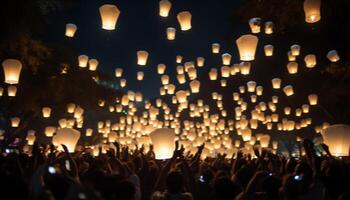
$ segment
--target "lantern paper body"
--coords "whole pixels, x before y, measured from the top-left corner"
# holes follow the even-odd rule
[[[75,151],[75,148],[78,141],[80,137],[80,132],[77,130],[70,128],[62,128],[58,130],[55,136],[53,136],[52,142],[56,147],[57,145],[58,149],[62,151],[62,147],[61,145],[63,144],[67,146],[69,152],[72,153]]]
[[[251,32],[254,33],[259,33],[261,28],[261,18],[255,17],[256,18],[251,18],[249,21],[249,25],[251,29]]]
[[[200,81],[196,80],[194,80],[190,82],[190,88],[192,93],[199,93],[200,89]]]
[[[85,68],[86,66],[87,68],[88,61],[89,59],[87,55],[80,55],[78,58],[79,65],[78,63],[79,67]]]
[[[309,104],[312,105],[317,105],[318,100],[318,96],[315,94],[311,94],[308,96]]]
[[[222,55],[222,64],[225,65],[230,65],[231,61],[231,57],[232,57],[229,53],[225,53],[223,54]]]
[[[191,13],[187,11],[182,11],[184,12],[181,12],[177,15],[177,19],[180,25],[181,30],[183,31],[190,30],[192,26],[191,25],[192,16]]]
[[[310,55],[306,55],[304,59],[305,63],[307,68],[311,68],[315,67],[317,63],[316,56],[313,54],[308,54]]]
[[[14,117],[12,118],[11,119],[11,127],[18,127],[20,123],[20,118],[18,117]]]
[[[322,131],[321,133],[325,144],[327,144],[331,153],[332,154],[336,156],[349,156],[350,140],[350,127],[349,125],[341,124],[336,124],[338,125],[334,125],[330,126]]]
[[[275,78],[271,80],[273,89],[279,89],[281,86],[281,79],[277,78]]]
[[[220,52],[220,44],[216,43],[213,43],[212,46],[212,53],[216,54]]]
[[[148,55],[149,55],[147,51],[144,51],[140,50],[142,51],[137,51],[137,64],[143,66],[145,66],[147,63]]]
[[[320,8],[321,6],[321,0],[305,0],[303,5],[305,16],[305,21],[308,23],[313,23],[318,22],[321,18]]]
[[[273,45],[265,45],[264,48],[265,56],[272,56],[273,54]]]
[[[66,25],[65,36],[70,37],[74,37],[75,33],[77,29],[77,26],[75,24],[69,23],[67,24]]]
[[[267,148],[269,146],[270,136],[268,135],[262,135],[260,138],[260,143],[262,148]]]
[[[100,15],[102,22],[102,28],[106,30],[114,30],[119,17],[120,13],[119,9],[114,5],[109,4],[105,4],[99,8]]]
[[[266,22],[265,23],[265,34],[272,34],[273,32],[274,23],[270,21]]]
[[[5,80],[3,81],[8,84],[18,84],[21,71],[22,67],[22,65],[20,61],[15,59],[7,59],[2,62]]]
[[[170,40],[175,40],[176,33],[176,29],[171,27],[169,27],[169,29],[168,27],[166,31],[167,35],[167,39]]]
[[[115,71],[115,75],[117,78],[122,77],[123,71],[123,69],[121,68],[116,68]]]
[[[92,71],[96,71],[98,64],[98,60],[94,59],[90,59],[88,63],[89,63],[89,70]]]
[[[296,74],[298,71],[298,63],[296,62],[289,62],[287,65],[288,73],[291,74]]]
[[[327,58],[332,62],[337,62],[340,58],[336,50],[332,50],[327,53]]]
[[[42,110],[42,114],[44,118],[49,118],[51,114],[51,108],[49,107],[43,107]]]
[[[290,85],[288,85],[284,87],[283,90],[287,97],[288,96],[292,96],[294,93],[293,87]]]
[[[175,133],[173,129],[163,128],[156,130],[149,134],[154,148],[154,151],[156,159],[168,159],[172,157],[174,149],[175,149],[174,143],[175,141]]]
[[[16,96],[17,91],[17,87],[12,85],[10,87],[9,85],[7,89],[8,95],[9,97],[13,97]]]
[[[162,0],[160,1],[159,2],[159,15],[162,17],[168,17],[168,15],[172,5],[170,1],[166,0]]]
[[[239,52],[241,61],[251,61],[255,59],[255,54],[258,42],[258,38],[256,36],[249,34],[247,34],[240,37],[236,40],[236,42]]]

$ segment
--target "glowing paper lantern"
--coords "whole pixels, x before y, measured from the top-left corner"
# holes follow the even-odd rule
[[[138,81],[142,81],[144,77],[144,72],[140,71],[138,72],[137,73],[137,79]]]
[[[264,48],[265,56],[272,56],[273,54],[273,49],[274,49],[273,45],[265,45]]]
[[[167,38],[169,40],[175,40],[176,33],[176,29],[172,27],[168,27],[166,30]]]
[[[249,21],[249,25],[251,29],[251,32],[254,33],[259,33],[261,28],[261,18],[255,17],[256,18],[251,18]]]
[[[313,23],[318,22],[321,18],[320,8],[321,6],[321,0],[305,0],[303,5],[305,16],[305,21],[308,23]]]
[[[254,92],[256,87],[256,82],[254,81],[249,81],[248,83],[247,81],[247,86],[248,92]]]
[[[196,80],[194,80],[190,82],[190,88],[192,93],[199,93],[200,87],[200,81]]]
[[[75,33],[77,29],[77,26],[75,24],[69,23],[67,24],[66,25],[65,35],[68,37],[74,37]]]
[[[15,117],[11,118],[10,122],[11,120],[11,127],[18,127],[20,123],[21,119],[18,117]]]
[[[308,54],[310,55],[306,55],[304,59],[305,63],[307,68],[311,68],[315,67],[317,63],[316,59],[316,55],[312,54]]]
[[[115,71],[115,75],[117,78],[122,77],[123,71],[123,69],[121,68],[116,68]]]
[[[273,89],[280,89],[281,85],[281,79],[279,78],[274,78],[271,80]]]
[[[162,17],[168,17],[168,15],[172,5],[170,1],[166,0],[162,0],[160,1],[159,2],[159,15]]]
[[[175,149],[174,143],[175,141],[175,133],[173,129],[166,128],[162,128],[156,130],[151,133],[150,132],[150,136],[153,146],[156,159],[167,159],[171,158]]]
[[[73,103],[68,103],[67,106],[67,112],[70,113],[74,113],[75,109],[76,109],[76,105]]]
[[[166,65],[164,64],[158,64],[157,67],[157,73],[160,74],[164,74],[166,69]]]
[[[231,71],[230,67],[226,66],[222,66],[224,67],[221,67],[221,75],[222,77],[226,77],[226,78],[230,76],[230,69]]]
[[[222,55],[222,61],[223,65],[230,65],[231,61],[231,57],[232,57],[229,53],[225,53],[223,54]]]
[[[182,62],[182,58],[184,58],[180,55],[177,55],[176,58],[176,63],[181,63]]]
[[[93,129],[89,128],[87,129],[86,130],[85,136],[89,137],[92,136],[93,132]]]
[[[9,85],[7,89],[8,95],[9,97],[13,97],[16,96],[17,91],[17,87],[12,85],[10,87]]]
[[[265,26],[264,31],[265,29],[265,34],[272,34],[273,33],[274,23],[271,21],[267,21],[269,22],[265,22]]]
[[[312,94],[308,95],[309,104],[312,105],[317,105],[318,100],[318,96],[315,94]]]
[[[296,56],[292,55],[291,51],[288,51],[287,56],[288,54],[288,61],[295,61],[296,60]]]
[[[16,59],[7,59],[2,62],[2,63],[4,74],[4,82],[8,84],[18,84],[21,71],[22,67],[22,65],[20,61]]]
[[[250,74],[251,64],[250,62],[241,62],[239,65],[240,71],[242,75],[248,75]]]
[[[78,63],[79,67],[86,68],[84,67],[88,67],[87,66],[89,59],[87,55],[80,55],[78,58]]]
[[[197,60],[197,66],[199,67],[203,67],[204,66],[205,58],[201,57],[197,57],[196,62]]]
[[[295,44],[290,47],[291,50],[291,54],[294,56],[298,56],[300,53],[300,47],[301,49],[300,45]]]
[[[117,7],[117,6],[110,4],[105,4],[99,8],[100,15],[102,22],[102,28],[106,30],[114,30],[120,14],[120,10]]]
[[[218,43],[213,43],[212,46],[212,53],[216,54],[220,52],[220,44]]]
[[[289,62],[287,65],[288,73],[291,74],[296,74],[298,71],[298,63],[296,62]]]
[[[190,30],[192,26],[191,25],[191,20],[192,16],[190,12],[186,11],[183,11],[179,13],[178,12],[177,19],[180,25],[181,30],[183,31]]]
[[[180,91],[176,92],[176,96],[177,100],[179,103],[183,103],[187,102],[187,92],[182,90],[178,90]]]
[[[247,35],[243,35],[236,40],[236,42],[239,52],[241,61],[251,61],[255,59],[255,55],[256,49],[258,43],[258,39],[256,36],[249,34],[245,34]]]
[[[44,118],[49,118],[51,114],[51,108],[49,107],[43,107],[42,110],[42,114]]]
[[[61,145],[63,144],[67,146],[69,152],[72,153],[75,151],[75,148],[78,141],[80,137],[80,132],[77,130],[70,128],[60,128],[62,129],[58,129],[56,134],[52,139],[52,143],[56,146],[57,146],[59,150],[63,150],[62,149]]]
[[[148,55],[149,55],[147,51],[139,50],[141,51],[137,51],[137,64],[143,66],[145,66],[147,63]]]
[[[332,62],[337,62],[340,58],[336,50],[332,50],[327,53],[327,58]]]
[[[245,129],[241,129],[241,135],[244,142],[245,140],[245,142],[250,140],[252,135],[252,133],[251,129],[247,128],[243,128]]]
[[[92,71],[96,71],[98,64],[98,60],[94,59],[90,59],[89,62],[89,70]]]
[[[329,126],[329,127],[321,131],[321,134],[323,138],[325,144],[327,144],[331,153],[336,156],[349,156],[350,140],[350,127],[349,125],[341,124],[337,124],[335,125]]]
[[[288,96],[292,96],[294,93],[293,86],[292,85],[288,85],[284,87],[283,90],[287,97]]]
[[[52,137],[56,131],[56,128],[52,126],[47,126],[46,128],[45,126],[45,130],[44,133],[45,131],[45,136],[50,137]]]
[[[217,69],[213,68],[212,68],[209,73],[209,79],[212,80],[217,80]]]
[[[260,144],[262,148],[267,148],[269,145],[270,140],[270,136],[265,134],[264,136],[263,134],[260,138]]]

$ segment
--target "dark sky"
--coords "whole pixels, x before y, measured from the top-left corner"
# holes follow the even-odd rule
[[[75,36],[72,40],[75,50],[81,54],[85,54],[92,58],[96,58],[99,62],[99,66],[98,70],[102,70],[113,75],[115,67],[120,67],[124,69],[123,76],[127,79],[128,85],[125,90],[130,89],[136,91],[142,91],[146,97],[153,98],[159,95],[160,77],[156,72],[156,67],[158,63],[164,63],[168,67],[166,72],[171,78],[171,82],[176,83],[175,72],[176,65],[175,60],[176,55],[182,55],[185,61],[195,61],[196,57],[201,56],[206,58],[206,69],[201,70],[201,73],[206,73],[209,67],[221,67],[221,58],[220,54],[214,55],[211,52],[211,44],[217,42],[221,44],[223,53],[227,52],[235,56],[232,58],[238,63],[238,55],[233,45],[235,40],[243,31],[239,29],[233,30],[232,25],[232,11],[240,1],[226,0],[180,0],[172,1],[172,8],[167,18],[160,17],[158,12],[159,7],[158,0],[121,0],[117,1],[89,0],[81,0],[71,8],[57,14],[55,25],[62,27],[62,33],[59,33],[62,40],[71,40],[64,36],[65,23],[73,23],[77,25],[78,29]],[[101,28],[101,22],[98,8],[105,3],[111,3],[117,5],[121,12],[117,23],[116,30],[108,31]],[[184,32],[180,30],[176,17],[177,13],[186,10],[192,12],[192,29]],[[136,50],[145,50],[149,52],[149,59],[146,67],[141,67],[136,65]],[[166,27],[175,27],[177,31],[175,41],[170,41],[166,39]],[[136,80],[136,75],[137,71],[144,71],[145,76],[144,81],[140,82]],[[246,31],[248,31],[248,25],[244,24]],[[115,83],[119,83],[116,79]]]

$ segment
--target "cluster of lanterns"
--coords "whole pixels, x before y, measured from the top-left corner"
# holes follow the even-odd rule
[[[276,113],[280,101],[278,95],[271,96],[271,101],[265,102],[260,99],[264,92],[264,87],[252,80],[238,87],[232,95],[232,100],[235,105],[234,112],[234,119],[227,119],[227,112],[223,103],[223,95],[216,91],[212,93],[212,100],[217,108],[209,107],[202,98],[193,103],[190,98],[203,90],[199,78],[199,72],[205,65],[205,57],[198,57],[193,61],[183,61],[183,56],[177,55],[175,61],[177,65],[176,70],[176,79],[181,88],[171,82],[170,78],[166,73],[166,64],[157,64],[157,71],[162,85],[159,90],[160,96],[170,95],[174,109],[160,98],[156,99],[154,103],[143,99],[142,93],[129,90],[122,97],[111,103],[101,99],[96,103],[101,107],[107,107],[109,112],[122,113],[126,112],[126,116],[122,115],[117,122],[113,123],[109,120],[96,122],[97,133],[90,127],[85,129],[85,136],[90,137],[94,134],[102,134],[102,143],[92,147],[93,154],[98,155],[100,146],[103,152],[112,147],[107,143],[117,141],[134,149],[134,144],[153,144],[155,153],[157,159],[167,159],[171,157],[174,150],[174,141],[178,140],[186,149],[195,152],[198,145],[205,144],[202,157],[214,156],[218,153],[225,153],[231,155],[240,149],[244,152],[253,154],[254,147],[269,148],[276,153],[280,145],[277,141],[272,139],[269,134],[258,132],[258,127],[264,126],[266,130],[290,131],[297,130],[310,126],[312,122],[312,118],[301,118],[305,113],[309,113],[313,106],[318,105],[318,97],[315,93],[307,96],[306,103],[292,111],[291,107],[283,107],[284,115]],[[227,86],[227,78],[238,74],[249,75],[252,70],[252,61],[254,61],[259,39],[256,34],[263,30],[265,34],[273,34],[274,23],[270,21],[263,22],[261,18],[255,18],[249,19],[250,34],[244,34],[235,40],[238,51],[240,63],[234,63],[233,56],[229,53],[221,53],[222,68],[211,68],[208,74],[210,81],[219,81],[222,88]],[[58,122],[58,126],[46,126],[44,132],[47,137],[52,138],[52,143],[61,149],[61,144],[65,144],[70,152],[74,152],[81,134],[77,129],[82,129],[84,122],[84,109],[78,105],[70,102],[67,106],[67,112],[73,116],[69,119],[61,118]],[[343,156],[348,154],[344,150],[349,148],[349,126],[343,125],[326,126],[316,129],[323,134],[325,143],[329,145],[332,153]],[[4,72],[5,83],[10,84],[8,88],[8,96],[15,96],[17,88],[13,85],[18,84],[22,65],[20,61],[13,59],[5,59],[2,64]],[[112,30],[116,28],[120,12],[116,5],[104,4],[99,9],[103,30]],[[315,23],[321,19],[320,10],[321,0],[304,0],[305,19],[306,23]],[[289,74],[297,74],[299,65],[295,58],[301,54],[301,45],[295,44],[290,47],[286,68]],[[293,85],[286,83],[279,78],[272,78],[270,87],[275,91],[281,89],[287,98],[295,94]],[[181,31],[189,31],[192,27],[192,14],[188,11],[183,11],[178,13],[176,17]],[[78,60],[78,66],[93,71],[97,70],[99,62],[95,59],[91,59],[86,55],[79,55]],[[168,17],[173,4],[168,0],[160,0],[159,5],[159,15],[164,18]],[[146,66],[149,58],[149,52],[140,49],[136,54],[136,63],[140,66]],[[304,57],[305,66],[311,69],[317,65],[316,55],[309,54]],[[119,79],[121,88],[126,87],[127,80],[123,78],[123,69],[118,66],[115,70],[115,77]],[[78,26],[69,22],[66,26],[65,36],[74,37]],[[166,39],[171,41],[176,39],[176,29],[169,26],[166,30]],[[265,56],[269,57],[273,56],[275,50],[273,44],[267,44],[263,46]],[[330,50],[326,56],[332,62],[336,62],[340,59],[336,50]],[[35,130],[29,130],[26,139],[28,145],[32,145],[36,139]],[[48,107],[42,107],[42,117],[46,119],[52,117],[52,109]],[[214,54],[220,54],[222,50],[219,43],[213,43],[210,50]],[[18,116],[10,119],[11,127],[18,128],[21,120]],[[137,71],[137,81],[143,81],[145,74],[141,71]],[[179,118],[188,112],[188,119],[183,120]],[[287,118],[294,113],[298,120]],[[135,104],[141,102],[145,105],[141,108]],[[4,90],[0,88],[1,97]],[[191,120],[199,117],[202,120]],[[237,139],[232,139],[232,133]],[[252,105],[252,110],[247,109]],[[0,138],[4,135],[1,131]]]

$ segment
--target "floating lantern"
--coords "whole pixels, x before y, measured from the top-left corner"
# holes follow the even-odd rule
[[[169,40],[175,40],[176,33],[176,29],[172,27],[168,27],[166,30],[167,38]]]
[[[247,82],[248,93],[249,92],[254,92],[256,87],[256,82],[254,81],[251,81]]]
[[[42,114],[44,118],[49,118],[51,114],[51,108],[49,107],[43,107],[42,110]]]
[[[28,145],[33,145],[35,141],[36,137],[34,134],[28,134],[26,138],[28,142]]]
[[[287,65],[288,73],[291,74],[296,74],[298,71],[298,63],[296,62],[289,62]]]
[[[117,78],[122,77],[123,71],[123,69],[121,68],[116,68],[115,71],[115,75]]]
[[[73,103],[68,103],[67,106],[67,112],[70,113],[74,113],[75,109],[76,109],[76,105]]]
[[[98,64],[98,60],[94,59],[90,59],[89,62],[89,70],[92,71],[96,71]]]
[[[248,75],[250,74],[251,64],[250,62],[241,62],[239,66],[240,67],[240,71],[242,75]]]
[[[69,23],[67,24],[66,25],[65,35],[68,37],[74,37],[75,33],[77,29],[77,26],[75,24]]]
[[[187,92],[182,90],[178,90],[180,91],[176,92],[176,96],[177,100],[179,103],[183,103],[187,102]]]
[[[93,129],[89,128],[87,129],[86,130],[85,136],[89,137],[92,136],[93,132]]]
[[[337,124],[328,127],[320,132],[323,138],[324,143],[327,144],[331,153],[332,154],[336,156],[349,156],[350,140],[350,127],[349,125],[341,124]]]
[[[305,63],[307,68],[311,68],[315,67],[317,63],[316,59],[316,55],[312,54],[308,54],[310,55],[306,55],[304,59]]]
[[[260,138],[260,144],[262,148],[268,148],[269,147],[270,137],[271,136],[264,134],[266,135],[262,135]]]
[[[159,15],[162,17],[168,17],[169,12],[172,6],[171,2],[167,0],[162,0],[160,1],[159,2]]]
[[[287,97],[288,96],[292,96],[294,93],[293,86],[292,85],[288,85],[284,87],[283,90]]]
[[[291,54],[294,56],[299,56],[300,54],[300,47],[301,49],[300,45],[295,44],[290,47],[291,51]]]
[[[308,104],[304,104],[303,106],[302,104],[302,109],[303,113],[309,113],[309,105]]]
[[[175,133],[173,129],[166,128],[162,128],[156,130],[149,134],[153,145],[156,160],[157,159],[168,159],[172,157],[173,156],[173,152],[175,149],[174,143],[175,141]]]
[[[313,23],[318,22],[321,18],[320,8],[321,6],[321,0],[305,0],[303,5],[305,16],[305,21],[308,23]]]
[[[164,74],[166,69],[166,65],[164,64],[158,64],[157,67],[157,73],[160,74]]]
[[[169,80],[170,80],[168,75],[162,75],[161,77],[161,81],[163,85],[168,85],[169,84]]]
[[[272,96],[272,102],[276,104],[277,102],[278,104],[278,96]]]
[[[183,84],[186,83],[186,78],[184,74],[179,74],[178,76],[177,74],[177,79],[179,83],[179,84]]]
[[[230,75],[230,71],[231,71],[230,67],[226,66],[222,66],[224,67],[221,67],[221,76],[224,77],[228,78]]]
[[[216,54],[220,52],[220,44],[218,43],[213,43],[212,46],[212,53]]]
[[[9,85],[7,89],[8,95],[9,97],[13,97],[16,96],[17,91],[17,87],[12,85],[10,87]]]
[[[147,51],[139,50],[141,51],[137,51],[137,64],[143,66],[145,66],[147,63],[148,55],[149,55]]]
[[[273,45],[265,45],[264,48],[265,56],[272,56],[273,54],[273,49],[274,49]]]
[[[271,21],[267,21],[269,22],[265,22],[265,26],[264,31],[265,29],[265,34],[272,34],[273,33],[274,23]]]
[[[2,62],[2,63],[4,74],[4,82],[8,84],[18,84],[21,71],[22,67],[22,65],[20,61],[16,59],[7,59]]]
[[[271,80],[273,89],[280,89],[281,85],[281,79],[279,78],[274,78]]]
[[[240,129],[242,138],[244,142],[249,141],[251,139],[252,133],[251,129],[247,128],[243,128],[245,129]]]
[[[77,130],[70,128],[60,128],[62,129],[58,129],[56,134],[57,135],[53,136],[52,141],[53,144],[58,147],[58,149],[62,151],[62,147],[61,145],[63,144],[67,146],[69,152],[72,153],[75,151],[75,148],[78,141],[80,137],[80,132]]]
[[[251,29],[251,32],[254,33],[259,33],[261,29],[261,18],[255,17],[256,18],[251,18],[249,21],[249,25]]]
[[[182,63],[182,61],[183,57],[181,55],[177,55],[176,58],[176,63]]]
[[[21,119],[18,117],[15,117],[11,118],[11,127],[15,127],[14,128],[19,126]]]
[[[222,61],[223,65],[230,65],[231,61],[231,57],[232,57],[229,53],[225,53],[223,54],[222,55]]]
[[[291,111],[291,108],[289,107],[285,107],[284,110],[285,115],[290,115]]]
[[[225,80],[221,80],[220,83],[221,87],[226,87],[227,85],[227,81]]]
[[[292,55],[291,51],[288,51],[287,56],[288,54],[288,61],[295,61],[296,59],[296,57]]]
[[[249,34],[245,34],[247,35],[243,35],[236,40],[236,42],[239,52],[241,61],[251,61],[255,59],[255,55],[256,49],[258,43],[258,39],[256,36]]]
[[[272,148],[275,150],[279,149],[278,148],[278,141],[272,141]]]
[[[201,57],[197,57],[196,62],[197,60],[197,66],[199,67],[203,67],[204,66],[205,58]]]
[[[138,81],[142,81],[144,77],[144,72],[140,71],[138,72],[137,73],[137,79]]]
[[[45,126],[45,130],[44,133],[45,131],[45,136],[50,137],[52,137],[56,131],[56,127],[51,126],[47,126],[46,128]]]
[[[308,95],[309,104],[312,105],[317,105],[318,101],[318,96],[315,94],[312,94]]]
[[[212,80],[217,80],[217,69],[213,68],[212,68],[209,73],[209,79]]]
[[[78,63],[79,67],[83,68],[87,67],[87,66],[89,59],[87,55],[80,55],[78,58]]]
[[[183,12],[178,13],[177,18],[178,22],[179,22],[181,30],[183,31],[190,30],[191,28],[191,20],[192,16],[190,12],[186,11],[181,11]]]
[[[102,22],[102,28],[106,30],[114,30],[120,14],[120,10],[117,7],[117,6],[109,4],[105,4],[99,8],[100,15]]]
[[[190,88],[192,93],[199,93],[200,89],[200,81],[196,80],[194,80],[190,82]]]
[[[337,62],[340,58],[336,50],[332,50],[327,53],[327,58],[332,62]]]

